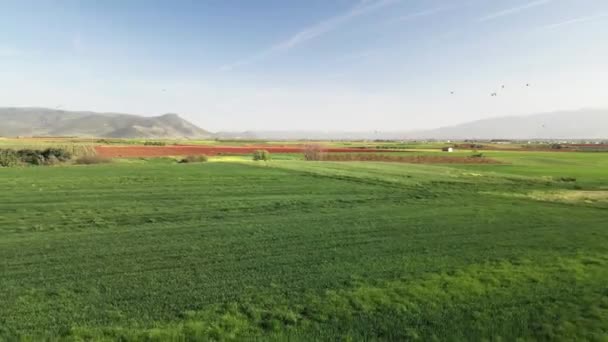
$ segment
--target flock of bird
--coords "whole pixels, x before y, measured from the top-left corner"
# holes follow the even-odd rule
[[[493,92],[489,94],[492,97],[496,97],[498,96],[498,92]],[[546,126],[544,123],[540,125],[543,129],[547,127]],[[530,83],[526,83],[525,86],[526,87],[530,87]],[[505,85],[504,84],[499,88],[504,89],[505,89]],[[453,95],[455,94],[455,91],[453,91],[449,92]]]
[[[498,96],[498,92],[494,92],[490,93],[491,98],[492,97],[494,97]],[[525,84],[526,87],[530,87],[530,84],[528,83]],[[501,85],[501,89],[505,89],[505,85]],[[453,95],[455,94],[455,91],[453,91],[449,92]]]

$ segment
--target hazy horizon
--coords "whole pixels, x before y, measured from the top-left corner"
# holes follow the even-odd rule
[[[233,133],[260,132],[286,132],[303,133],[307,132],[346,133],[365,133],[374,132],[391,133],[418,132],[434,130],[442,128],[458,126],[495,119],[512,118],[523,118],[549,114],[557,114],[573,112],[579,112],[592,111],[590,112],[604,111],[608,112],[608,107],[604,108],[596,107],[577,108],[526,114],[508,115],[475,119],[448,124],[430,127],[423,127],[415,129],[404,129],[396,128],[384,130],[365,129],[355,130],[311,128],[313,129],[283,129],[279,127],[274,129],[253,129],[231,130],[210,130],[191,121],[195,125],[210,132],[218,133],[227,132]],[[169,114],[175,114],[184,119],[190,121],[186,116],[181,113],[174,112],[154,113],[130,113],[110,111],[106,112],[100,112],[92,110],[82,109],[56,108],[52,108],[36,106],[18,106],[12,107],[0,105],[0,109],[7,108],[32,109],[53,110],[63,112],[69,112],[78,113],[89,112],[97,114],[106,114],[129,115],[153,118]]]
[[[360,131],[409,131],[434,128],[489,118],[585,108],[608,108],[607,83],[608,31],[608,2],[597,0],[513,0],[491,3],[480,1],[321,0],[295,4],[278,1],[197,3],[182,1],[82,3],[68,0],[59,7],[52,1],[11,1],[0,3],[0,11],[7,15],[0,24],[0,76],[7,86],[0,94],[1,106],[22,106],[152,115],[175,113],[209,131],[281,130]]]
[[[508,116],[469,121],[452,125],[446,125],[428,129],[408,130],[396,128],[392,130],[373,130],[359,131],[311,129],[217,131],[213,131],[193,125],[174,113],[165,113],[160,115],[140,116],[128,113],[101,113],[89,111],[70,111],[58,109],[23,107],[0,107],[0,121],[5,122],[0,128],[0,136],[60,136],[133,138],[137,137],[205,139],[211,137],[226,139],[255,139],[278,140],[310,139],[317,140],[338,139],[343,140],[376,139],[391,140],[416,139],[453,139],[457,140],[474,139],[541,139],[545,140],[566,139],[608,139],[608,109],[585,109],[537,113],[528,115]]]

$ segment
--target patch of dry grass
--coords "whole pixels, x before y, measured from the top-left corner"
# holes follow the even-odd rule
[[[560,202],[567,203],[608,203],[608,190],[561,190],[559,191],[534,191],[526,194],[514,193],[500,193],[500,195],[509,197],[528,198],[540,201]]]
[[[545,192],[539,191],[530,193],[528,197],[539,200],[549,201],[570,202],[585,202],[589,203],[596,202],[608,202],[608,191],[597,191],[575,190],[564,190],[566,191],[550,192]]]
[[[401,156],[397,156],[382,154],[362,153],[358,154],[352,153],[333,153],[329,154],[323,154],[320,160],[327,161],[362,161],[385,162],[413,163],[418,164],[500,164],[500,162],[494,159],[483,157],[462,156],[424,155]]]

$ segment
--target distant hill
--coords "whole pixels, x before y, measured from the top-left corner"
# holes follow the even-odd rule
[[[588,139],[608,139],[608,109],[582,109],[581,110],[563,111],[521,116],[512,116],[480,120],[453,126],[444,127],[432,130],[417,132],[406,133],[405,136],[413,138],[458,139]]]
[[[608,109],[582,109],[580,110],[554,112],[521,116],[512,116],[486,119],[429,130],[415,131],[383,131],[351,132],[329,131],[259,131],[237,132],[223,132],[217,133],[218,137],[226,139],[254,139],[295,140],[299,139],[322,140],[367,140],[384,139],[388,140],[425,139],[434,139],[441,140],[452,139],[456,140],[465,139],[511,139],[515,140],[536,139],[546,140],[559,139],[608,139]]]
[[[128,114],[67,111],[43,108],[12,108],[0,107],[0,136],[68,136],[91,137],[126,138],[206,138],[212,136],[212,134],[181,118],[176,114],[167,114],[155,117],[146,117]]]

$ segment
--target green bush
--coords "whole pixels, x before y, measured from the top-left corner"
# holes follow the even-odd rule
[[[48,148],[44,150],[37,150],[27,149],[17,150],[16,153],[20,161],[27,164],[34,165],[51,165],[66,161],[71,159],[72,155],[69,151],[59,148]]]
[[[72,154],[68,151],[64,149],[58,148],[49,148],[47,149],[42,151],[41,154],[44,158],[48,160],[53,158],[59,161],[60,162],[64,162],[69,160],[72,158]]]
[[[188,156],[179,160],[179,163],[195,163],[206,162],[208,161],[208,157],[205,155],[195,155],[197,156],[191,155],[193,156]]]
[[[24,164],[37,165],[53,165],[70,160],[72,155],[69,151],[59,148],[49,148],[44,150],[22,149],[21,150],[5,149],[0,150],[0,166],[5,167],[15,166],[22,163]]]
[[[42,155],[42,151],[36,150],[27,149],[17,150],[17,154],[20,160],[24,163],[34,165],[43,165],[45,164],[45,160],[46,158]]]
[[[16,166],[20,164],[20,160],[18,155],[15,150],[4,149],[0,151],[0,167],[11,167]]]
[[[159,141],[145,141],[144,144],[144,146],[165,146],[166,144],[165,142]]]
[[[53,155],[50,155],[49,157],[45,159],[44,164],[49,166],[56,165],[62,163],[62,161],[58,159],[58,158]]]
[[[253,160],[256,161],[267,161],[271,159],[270,157],[270,153],[266,150],[255,150],[253,154]]]

